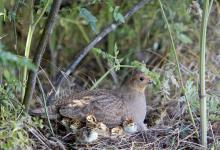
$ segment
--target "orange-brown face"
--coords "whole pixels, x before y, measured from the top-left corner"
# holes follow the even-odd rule
[[[133,73],[133,74],[130,81],[131,86],[134,86],[132,87],[139,91],[142,92],[144,91],[147,85],[152,83],[152,81],[148,76],[141,72],[137,72]]]

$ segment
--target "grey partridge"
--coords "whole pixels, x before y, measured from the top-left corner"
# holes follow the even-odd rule
[[[127,78],[123,85],[119,89],[115,90],[111,90],[99,89],[91,91],[83,91],[73,95],[71,95],[63,99],[58,99],[52,106],[48,106],[47,108],[50,116],[57,116],[61,115],[61,116],[73,119],[81,119],[81,121],[85,121],[88,114],[93,114],[98,122],[104,123],[108,128],[112,128],[122,124],[124,119],[128,117],[133,118],[134,123],[138,125],[138,130],[142,130],[145,129],[144,121],[146,113],[146,104],[145,89],[147,85],[151,82],[150,78],[143,73],[139,71],[133,71],[129,78]],[[40,114],[44,113],[44,108],[39,108],[32,111],[33,114]]]

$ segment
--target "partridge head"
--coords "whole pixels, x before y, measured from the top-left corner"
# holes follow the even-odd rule
[[[149,76],[148,76],[144,73],[140,71],[136,70],[135,69],[127,79],[125,79],[124,83],[121,88],[123,90],[123,89],[127,89],[129,88],[135,92],[140,92],[144,93],[145,89],[148,85],[153,83]],[[126,93],[126,91],[123,91],[124,92]]]

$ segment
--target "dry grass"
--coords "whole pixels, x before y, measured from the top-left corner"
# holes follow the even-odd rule
[[[199,150],[204,148],[198,144],[199,142],[196,134],[196,130],[190,122],[190,119],[186,117],[188,115],[185,113],[177,113],[180,112],[184,112],[184,110],[177,112],[173,107],[173,111],[176,112],[175,116],[170,116],[173,114],[169,114],[168,108],[163,108],[164,111],[152,110],[148,114],[148,116],[157,114],[164,113],[163,118],[160,118],[160,115],[157,115],[158,118],[154,117],[153,120],[148,120],[148,122],[155,121],[150,123],[155,125],[149,127],[146,131],[133,134],[125,134],[121,136],[117,137],[100,137],[96,142],[87,145],[83,144],[78,144],[74,142],[74,137],[71,133],[64,130],[62,128],[59,124],[59,122],[55,122],[53,125],[57,130],[56,137],[52,137],[47,131],[49,131],[48,127],[46,127],[41,131],[32,127],[30,130],[33,138],[35,141],[34,149],[45,149],[49,148],[54,149],[95,149],[99,150],[104,149],[121,149],[125,150],[136,149],[148,149],[146,150],[155,149],[168,149],[166,150],[175,149],[192,149]],[[208,139],[209,143],[209,147],[217,146],[216,149],[220,148],[219,141],[220,143],[220,132],[215,129],[219,129],[220,125],[215,123],[209,126]],[[196,120],[197,127],[199,127],[199,122],[200,121]],[[185,107],[180,108],[185,110]]]

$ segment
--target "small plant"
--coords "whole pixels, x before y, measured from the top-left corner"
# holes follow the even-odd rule
[[[122,63],[124,59],[122,58],[118,58],[119,51],[117,46],[115,43],[114,50],[114,55],[112,55],[108,53],[104,52],[100,49],[94,48],[94,51],[101,55],[104,59],[107,59],[107,63],[110,64],[111,68],[96,82],[94,84],[91,88],[92,89],[96,88],[105,77],[113,70],[118,71],[122,68],[135,68],[141,71],[150,76],[151,79],[153,80],[154,84],[159,85],[160,81],[159,80],[159,75],[156,73],[152,72],[148,69],[146,68],[145,64],[142,63],[137,61],[131,61],[131,63],[127,65],[120,64]]]
[[[3,44],[0,44],[0,62],[1,78],[0,82],[2,83],[0,86],[0,111],[1,109],[0,118],[0,149],[10,150],[11,149],[26,149],[34,143],[29,137],[28,129],[29,125],[37,126],[42,128],[42,122],[38,120],[33,120],[30,116],[23,112],[23,107],[19,100],[22,85],[16,72],[16,68],[25,67],[28,69],[35,69],[35,67],[30,60],[26,58],[12,53],[7,51]]]
[[[189,80],[186,83],[186,89],[185,93],[188,100],[189,98],[190,103],[192,107],[192,111],[197,114],[199,114],[200,107],[199,96],[197,90],[198,92],[198,88],[195,86],[193,81]],[[209,116],[210,117],[208,117],[210,121],[218,121],[220,120],[218,111],[219,111],[220,106],[220,102],[217,96],[215,95],[213,95],[207,94],[207,108]]]
[[[0,117],[0,149],[8,150],[13,149],[29,149],[27,148],[33,144],[32,138],[31,140],[28,133],[28,130],[29,126],[42,127],[42,121],[37,119],[32,118],[28,115],[23,113],[23,108],[16,98],[15,97],[11,90],[11,85],[6,85],[8,86],[0,86],[0,108],[1,112]]]

